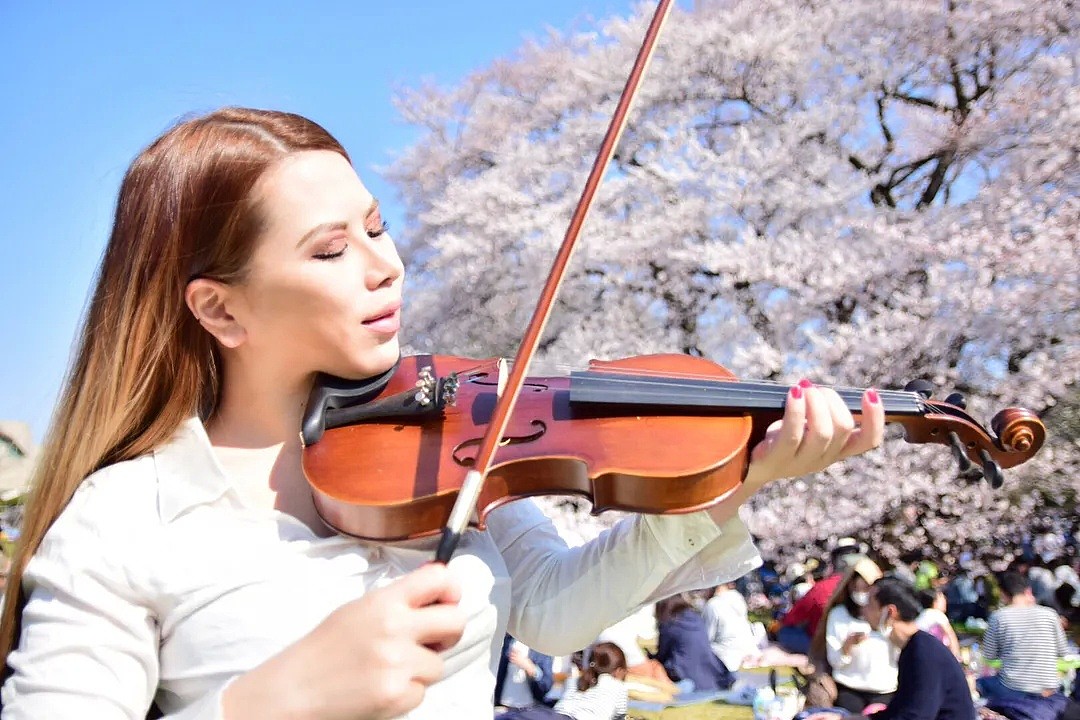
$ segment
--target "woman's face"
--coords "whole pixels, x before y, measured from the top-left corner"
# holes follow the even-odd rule
[[[865,579],[858,575],[855,575],[851,584],[849,587],[849,594],[856,593],[867,593],[870,588],[869,582],[868,584]]]
[[[256,190],[264,222],[244,281],[235,287],[236,300],[230,310],[245,330],[245,344],[253,356],[276,365],[276,370],[289,374],[322,372],[353,379],[368,377],[389,369],[398,358],[403,266],[380,215],[377,204],[344,156],[328,151],[304,151],[287,156],[260,180]]]

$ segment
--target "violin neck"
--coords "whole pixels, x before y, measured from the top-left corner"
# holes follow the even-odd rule
[[[659,376],[638,376],[611,372],[579,371],[570,373],[570,405],[631,405],[675,410],[685,408],[698,412],[709,409],[719,412],[765,411],[782,412],[791,386],[774,383]],[[918,393],[905,391],[878,391],[887,416],[923,416],[928,409]],[[865,389],[839,387],[834,388],[852,413],[861,413],[861,400]]]

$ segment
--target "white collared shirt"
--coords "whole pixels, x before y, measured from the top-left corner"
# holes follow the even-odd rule
[[[3,687],[3,720],[142,720],[154,700],[169,719],[222,718],[220,696],[229,680],[255,667],[313,629],[335,608],[430,561],[435,540],[401,544],[366,543],[345,536],[321,538],[289,514],[245,506],[220,466],[201,423],[193,418],[182,425],[173,440],[152,454],[104,468],[84,481],[31,560],[23,580],[27,598],[18,648],[8,657],[13,673]],[[468,531],[449,566],[463,585],[462,607],[469,619],[461,642],[444,654],[445,675],[428,689],[422,705],[405,717],[473,720],[491,715],[494,680],[504,631],[546,654],[564,655],[587,646],[600,631],[644,604],[683,590],[728,582],[761,562],[744,526],[737,518],[719,527],[705,514],[631,517],[583,547],[568,548],[544,514],[528,500],[511,503],[490,513],[486,532]]]

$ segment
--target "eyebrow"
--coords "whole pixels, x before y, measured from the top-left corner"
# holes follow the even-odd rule
[[[301,237],[296,246],[298,249],[305,243],[321,233],[326,232],[347,229],[348,223],[344,221],[332,221],[317,225],[310,229]],[[371,203],[365,214],[365,222],[379,210],[379,201],[373,198]]]

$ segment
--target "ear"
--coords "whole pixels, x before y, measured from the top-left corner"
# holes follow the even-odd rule
[[[185,299],[187,306],[201,326],[226,348],[236,348],[246,340],[246,330],[229,310],[232,292],[232,288],[224,283],[205,278],[196,278],[188,283],[185,290]]]

